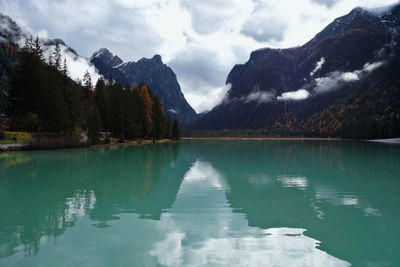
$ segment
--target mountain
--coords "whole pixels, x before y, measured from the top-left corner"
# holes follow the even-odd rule
[[[5,111],[6,99],[6,93],[9,88],[9,84],[10,74],[12,70],[13,65],[16,59],[16,53],[18,50],[18,44],[21,40],[27,36],[25,32],[9,17],[0,13],[0,114]]]
[[[20,48],[24,46],[26,39],[33,37],[35,38],[31,32],[21,27],[13,20],[8,16],[0,13],[0,84],[4,83],[7,79],[7,73],[11,70],[11,66],[15,60],[15,52]],[[85,58],[79,55],[74,49],[70,47],[61,39],[40,39],[43,44],[44,55],[47,59],[51,53],[53,55],[56,45],[60,46],[62,58],[66,60],[70,76],[73,80],[82,80],[85,70],[89,72],[92,77],[92,80],[96,81],[100,76],[93,65]],[[1,91],[6,86],[1,86],[0,91]]]
[[[131,85],[135,83],[139,84],[144,83],[150,87],[154,94],[158,95],[163,102],[165,110],[173,117],[176,117],[181,123],[186,125],[191,122],[197,117],[196,113],[186,100],[181,90],[175,74],[172,69],[163,63],[161,56],[156,55],[150,59],[143,58],[136,62],[123,62],[119,57],[112,54],[108,49],[102,48],[95,52],[90,58],[90,62],[95,65],[98,70],[105,78],[109,79],[111,78],[123,84]]]
[[[262,49],[252,52],[248,61],[244,64],[234,66],[228,76],[226,83],[231,84],[231,88],[224,97],[223,101],[212,110],[192,124],[193,129],[217,130],[222,129],[265,129],[269,132],[281,135],[307,135],[314,136],[359,137],[355,132],[363,124],[368,123],[374,125],[370,133],[366,133],[361,137],[386,137],[400,134],[392,129],[381,130],[383,123],[375,118],[382,118],[393,127],[400,125],[400,109],[390,105],[391,100],[399,98],[398,73],[399,66],[396,60],[399,56],[400,5],[395,5],[383,14],[356,7],[348,14],[335,20],[303,46],[285,49]],[[341,105],[357,98],[364,99],[368,103],[358,102],[358,110],[349,111],[349,107]],[[368,105],[369,101],[381,103],[367,113],[361,112]],[[326,114],[334,111],[333,116],[341,119],[333,119]],[[325,126],[336,122],[334,130]],[[370,94],[380,96],[373,98],[366,97]],[[350,119],[353,123],[349,125],[346,121]],[[348,117],[340,116],[348,113]],[[383,74],[381,69],[387,70]]]

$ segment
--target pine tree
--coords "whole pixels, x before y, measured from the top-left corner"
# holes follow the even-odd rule
[[[34,54],[36,54],[41,61],[44,61],[44,57],[43,52],[42,44],[39,38],[40,37],[36,37],[33,43],[33,50]]]
[[[152,132],[153,123],[152,108],[152,99],[151,94],[149,89],[146,85],[142,85],[140,88],[140,94],[143,105],[143,109],[142,118],[143,121],[142,126],[142,136],[145,138],[149,138]]]
[[[53,56],[51,53],[48,58],[48,63],[50,66],[54,66],[54,61]]]
[[[69,76],[68,66],[67,65],[66,58],[64,58],[63,66],[62,71],[62,72],[65,76]]]
[[[89,113],[88,128],[88,141],[92,144],[98,144],[100,141],[100,132],[102,128],[102,123],[100,113],[97,107],[94,103],[92,103],[90,109]]]
[[[86,71],[83,78],[83,85],[87,90],[91,90],[93,86],[91,76],[87,69]]]
[[[178,140],[182,137],[181,136],[179,125],[177,120],[175,119],[173,124],[171,136],[173,139]]]
[[[23,48],[24,51],[27,52],[32,52],[33,50],[34,43],[33,38],[31,35],[30,37],[25,40],[25,44]]]
[[[91,94],[91,89],[92,91],[93,86],[90,74],[88,71],[86,71],[83,78],[84,97],[85,101],[88,101]]]
[[[62,59],[61,50],[61,49],[58,43],[57,42],[55,49],[55,51],[53,55],[54,59],[54,66],[58,69],[56,70],[61,70]]]
[[[104,127],[106,130],[110,129],[109,116],[109,98],[108,87],[105,82],[104,79],[100,78],[97,82],[95,88],[95,93],[96,101]]]
[[[169,139],[171,139],[172,127],[172,123],[171,119],[167,114],[165,121],[166,119],[165,125],[165,129],[164,138]]]
[[[153,123],[152,134],[152,138],[153,140],[157,140],[161,139],[164,135],[165,131],[165,123],[164,112],[161,100],[158,96],[154,96],[153,99],[152,104],[152,119]]]

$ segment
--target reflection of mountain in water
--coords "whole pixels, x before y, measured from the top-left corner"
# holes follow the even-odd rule
[[[145,217],[156,219],[160,217],[162,210],[169,208],[175,199],[175,195],[181,181],[183,172],[189,168],[191,161],[182,156],[179,165],[176,161],[179,151],[179,145],[173,145],[166,144],[156,146],[130,147],[115,149],[87,150],[67,150],[60,153],[51,151],[29,152],[23,152],[1,155],[0,162],[0,169],[4,175],[0,180],[0,209],[2,213],[0,223],[0,258],[11,255],[22,249],[29,255],[34,255],[38,252],[42,237],[48,236],[60,236],[69,227],[74,226],[78,219],[87,216],[93,221],[93,226],[106,227],[109,221],[118,219],[118,214],[135,212]],[[21,208],[14,209],[6,208],[10,203]],[[26,210],[25,205],[29,205],[32,209]]]
[[[165,235],[164,239],[156,243],[149,253],[157,258],[160,264],[170,266],[301,266],[350,266],[347,262],[338,259],[316,248],[320,242],[304,235],[305,229],[293,228],[276,228],[264,229],[248,226],[248,221],[242,213],[234,213],[226,198],[225,193],[229,189],[221,175],[213,169],[211,164],[197,161],[186,174],[180,188],[175,202],[170,211],[161,216],[162,231]]]
[[[242,212],[246,214],[250,226],[262,228],[290,227],[307,229],[307,235],[322,241],[321,249],[327,251],[340,258],[345,259],[356,265],[379,264],[389,259],[398,258],[397,249],[387,249],[388,245],[399,248],[399,242],[393,234],[397,232],[397,217],[398,189],[399,151],[398,147],[345,142],[284,142],[253,142],[227,142],[217,145],[211,141],[208,146],[203,144],[198,146],[198,153],[202,159],[211,162],[216,170],[222,171],[230,189],[227,193],[227,199],[236,212]],[[385,218],[385,227],[382,227],[381,218]],[[387,243],[379,246],[377,240]],[[378,192],[385,192],[384,196]]]
[[[297,258],[318,266],[348,264],[338,258],[360,266],[384,264],[387,259],[398,259],[397,223],[399,152],[398,148],[374,144],[330,142],[216,142],[212,141],[192,142],[188,141],[181,144],[171,144],[110,149],[51,151],[4,154],[0,155],[0,207],[2,211],[0,223],[0,264],[29,265],[40,256],[39,247],[43,255],[52,255],[54,259],[46,259],[50,265],[62,258],[76,265],[83,264],[80,258],[69,259],[62,253],[79,251],[94,266],[109,266],[107,251],[122,256],[117,260],[124,266],[133,262],[146,266],[160,264],[169,265],[218,264],[224,262],[228,264],[256,265],[260,262],[295,265]],[[21,251],[37,257],[19,257]]]

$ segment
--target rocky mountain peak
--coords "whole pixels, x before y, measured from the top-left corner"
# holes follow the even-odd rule
[[[153,56],[151,60],[152,60],[158,63],[163,63],[162,60],[161,56],[158,54],[157,54]]]
[[[93,53],[91,57],[90,56],[90,61],[91,61],[96,58],[97,59],[101,61],[102,63],[110,66],[113,67],[123,63],[123,60],[121,59],[116,55],[115,56],[106,48],[100,48],[100,49]]]
[[[182,124],[186,125],[196,118],[196,113],[193,109],[187,102],[184,97],[175,74],[172,69],[162,62],[162,57],[157,54],[150,58],[142,58],[136,62],[132,61],[121,64],[123,60],[119,60],[107,49],[103,48],[95,52],[90,59],[91,63],[94,64],[101,74],[106,78],[111,78],[123,84],[131,85],[135,83],[139,84],[144,83],[150,87],[154,94],[158,95],[162,100],[166,111],[174,118],[177,118]]]

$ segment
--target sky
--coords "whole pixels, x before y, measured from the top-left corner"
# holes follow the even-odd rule
[[[225,83],[227,76],[234,65],[246,63],[252,50],[267,47],[282,48],[302,45],[310,39],[336,18],[346,14],[356,7],[377,8],[398,2],[398,0],[226,0],[45,0],[0,0],[0,12],[6,14],[28,29],[44,38],[61,38],[82,56],[87,57],[100,48],[106,48],[126,61],[136,61],[143,57],[151,57],[155,54],[161,54],[164,63],[170,66],[176,74],[186,99],[198,113],[208,110],[220,102],[229,88]]]

